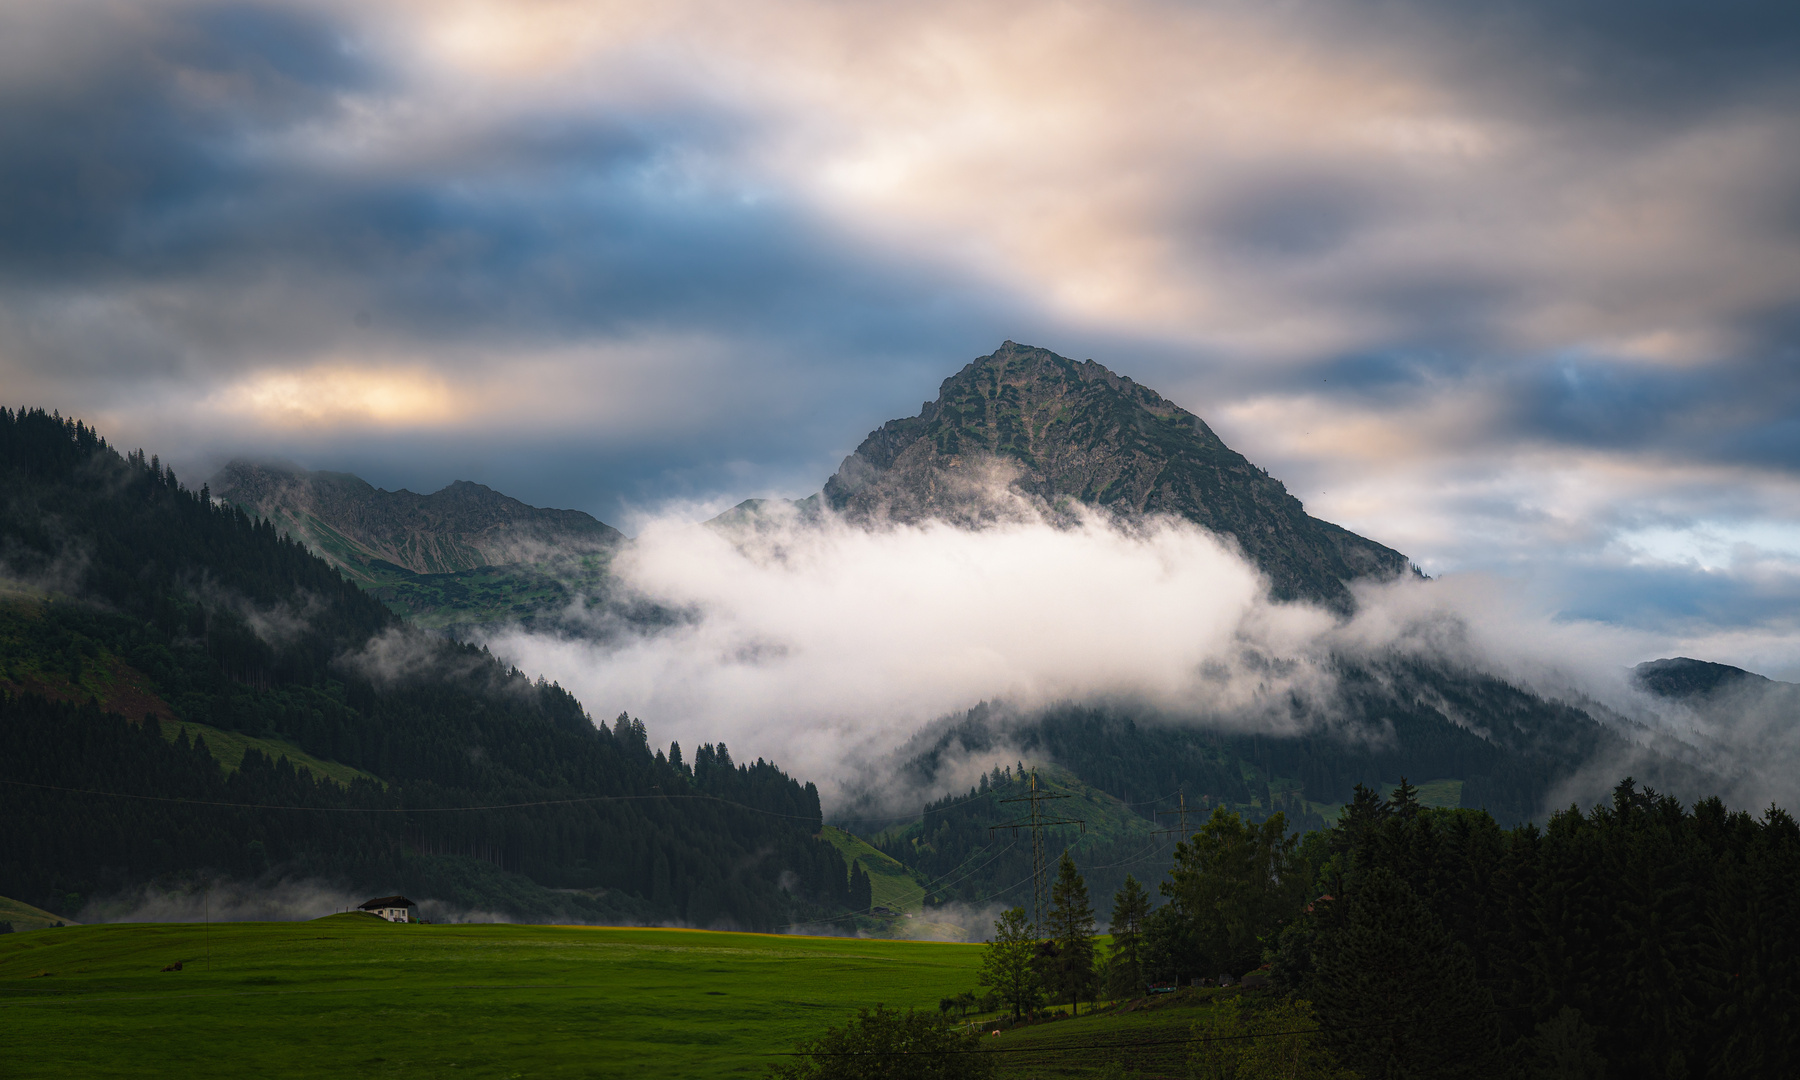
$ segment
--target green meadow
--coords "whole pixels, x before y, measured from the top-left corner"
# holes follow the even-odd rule
[[[11,1080],[42,1077],[447,1077],[738,1077],[762,1075],[776,1053],[874,1003],[935,1009],[940,998],[974,987],[979,945],[665,930],[480,924],[393,925],[356,913],[300,923],[90,925],[0,936],[0,1071]]]

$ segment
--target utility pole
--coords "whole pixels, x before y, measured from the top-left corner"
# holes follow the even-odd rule
[[[1155,816],[1178,816],[1178,823],[1174,828],[1159,830],[1153,835],[1175,835],[1184,842],[1193,830],[1188,826],[1187,819],[1188,810],[1185,804],[1185,792],[1178,792],[1179,808],[1155,812]]]
[[[1048,915],[1050,886],[1043,833],[1044,828],[1057,825],[1077,824],[1085,834],[1085,819],[1069,818],[1051,819],[1044,816],[1042,804],[1048,801],[1073,797],[1066,794],[1053,794],[1040,791],[1034,767],[1029,776],[1029,789],[1026,795],[998,801],[1005,803],[1029,802],[1029,816],[989,827],[990,834],[999,829],[1010,829],[1015,837],[1019,828],[1028,828],[1031,833],[1033,849],[1033,888],[1032,921],[1034,934],[1040,938],[1045,936],[1044,922]]]

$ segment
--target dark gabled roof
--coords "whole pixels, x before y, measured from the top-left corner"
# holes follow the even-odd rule
[[[369,910],[381,908],[400,907],[416,907],[414,903],[405,897],[397,895],[372,899],[367,901],[358,907],[362,910]]]

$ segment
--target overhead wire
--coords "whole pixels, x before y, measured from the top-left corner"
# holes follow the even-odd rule
[[[773,817],[805,821],[820,820],[810,815],[798,815],[769,810],[717,796],[698,794],[656,794],[584,796],[508,803],[464,806],[416,807],[346,807],[245,803],[103,791],[43,784],[0,778],[0,784],[4,784],[76,794],[173,804],[255,810],[340,813],[452,813],[516,809],[607,802],[658,801],[705,801],[718,803]]]

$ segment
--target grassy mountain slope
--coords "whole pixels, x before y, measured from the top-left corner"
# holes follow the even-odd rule
[[[848,831],[827,825],[820,834],[837,849],[846,863],[858,862],[871,877],[872,905],[897,912],[917,912],[926,894],[923,878],[889,855]]]
[[[0,922],[10,923],[15,933],[19,933],[50,927],[59,922],[69,925],[79,925],[42,909],[0,895]]]
[[[1226,446],[1199,417],[1091,360],[1078,363],[1048,351],[1008,342],[943,382],[938,398],[913,418],[894,420],[872,433],[829,480],[823,494],[829,505],[857,519],[912,521],[932,517],[974,522],[1004,511],[991,500],[991,486],[999,482],[1052,508],[1070,499],[1126,514],[1172,514],[1234,538],[1246,555],[1269,575],[1276,598],[1306,598],[1348,611],[1346,581],[1363,576],[1390,577],[1407,572],[1408,560],[1397,551],[1310,516],[1282,484]]]

